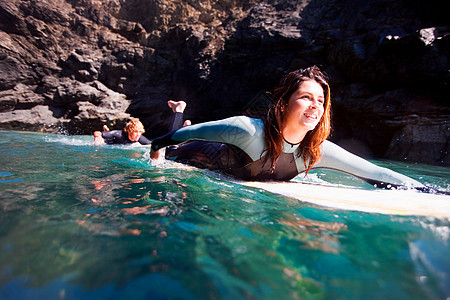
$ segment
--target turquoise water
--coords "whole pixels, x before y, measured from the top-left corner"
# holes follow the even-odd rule
[[[6,131],[0,131],[0,299],[445,299],[450,297],[450,233],[449,220],[410,216],[405,217],[328,209],[221,180],[203,171],[181,168],[178,164],[168,163],[157,167],[149,166],[146,147],[96,146],[88,136],[75,137]],[[442,190],[450,191],[450,168],[377,161],[382,164]],[[316,182],[336,182],[341,185],[363,186],[360,181],[334,173],[318,172],[309,176]]]

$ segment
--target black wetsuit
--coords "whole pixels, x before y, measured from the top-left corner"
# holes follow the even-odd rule
[[[264,125],[262,120],[243,116],[233,117],[222,120],[203,123],[180,128],[183,120],[182,113],[176,113],[171,130],[175,130],[164,136],[153,140],[151,148],[155,151],[163,147],[170,146],[166,150],[166,158],[203,168],[214,170],[219,170],[240,179],[249,180],[272,180],[287,181],[305,171],[305,162],[299,154],[299,144],[293,145],[285,141],[283,151],[277,162],[274,170],[270,160],[265,160],[265,154],[266,144],[263,131]],[[329,141],[325,141],[322,146],[322,158],[312,168],[324,168],[337,170],[354,176],[373,184],[380,186],[392,186],[423,187],[422,184],[408,177],[388,169],[377,166],[345,150]]]
[[[137,142],[131,141],[128,137],[128,134],[123,130],[113,130],[111,131],[102,131],[101,133],[104,140],[106,144],[128,144],[139,143],[143,145],[150,145],[151,141],[142,135],[141,136]]]

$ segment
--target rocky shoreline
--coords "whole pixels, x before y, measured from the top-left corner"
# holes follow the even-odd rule
[[[269,1],[249,0],[172,1],[114,0],[31,0],[25,1],[5,0],[0,3],[0,128],[73,134],[88,134],[106,124],[113,128],[120,128],[132,116],[142,119],[150,139],[167,131],[171,114],[166,105],[167,99],[184,99],[190,104],[185,115],[195,123],[240,114],[246,111],[261,112],[267,104],[265,92],[270,90],[285,72],[314,64],[320,65],[330,76],[332,88],[334,130],[331,140],[363,156],[450,166],[450,104],[448,100],[450,76],[450,27],[441,1],[395,0],[344,1],[340,0]]]

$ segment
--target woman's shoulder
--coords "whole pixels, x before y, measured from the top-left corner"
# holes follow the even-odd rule
[[[234,128],[253,135],[257,132],[261,132],[263,130],[264,124],[262,120],[261,119],[253,118],[246,116],[241,115],[243,116],[237,116],[231,117],[226,119],[227,124],[233,127]]]
[[[225,121],[230,124],[234,124],[235,126],[248,127],[261,127],[264,125],[262,120],[257,118],[253,118],[246,116],[242,115],[240,116],[235,116],[224,119],[224,121]]]

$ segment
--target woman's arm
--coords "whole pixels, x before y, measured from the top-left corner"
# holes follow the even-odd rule
[[[215,121],[208,122],[187,126],[159,138],[154,139],[152,143],[152,151],[156,151],[164,147],[181,143],[192,140],[199,140],[224,143],[234,145],[248,153],[254,159],[258,159],[264,147],[264,141],[261,137],[263,127],[261,120],[241,116]]]
[[[421,189],[426,188],[423,184],[413,179],[389,169],[378,166],[368,161],[349,152],[329,141],[325,141],[323,144],[323,155],[321,159],[313,168],[325,168],[337,170],[352,175],[379,187],[397,187],[401,186],[411,188],[417,188]]]

